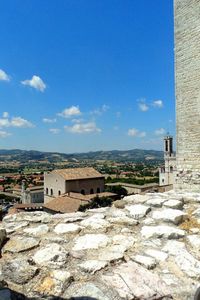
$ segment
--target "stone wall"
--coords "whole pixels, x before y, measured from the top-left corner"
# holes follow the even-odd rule
[[[174,0],[175,18],[175,57],[176,73],[175,77],[176,83],[176,98],[177,150],[177,173],[175,179],[175,189],[183,189],[187,190],[200,191],[200,0]]]

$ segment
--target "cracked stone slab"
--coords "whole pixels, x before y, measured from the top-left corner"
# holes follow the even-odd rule
[[[169,288],[161,279],[158,275],[146,269],[135,262],[130,261],[120,265],[116,267],[110,272],[102,276],[102,280],[108,285],[118,292],[119,296],[123,299],[131,300],[136,298],[137,299],[152,299],[156,300],[166,297],[165,299],[171,299],[170,296],[171,293]]]
[[[163,206],[174,209],[182,209],[183,207],[183,202],[178,200],[175,200],[171,199],[173,200],[169,200],[165,202],[164,202]]]
[[[63,270],[53,270],[49,275],[42,279],[42,280],[39,284],[35,286],[34,291],[42,295],[49,295],[60,296],[64,290],[68,287],[73,279],[73,277],[70,273],[70,272]]]
[[[104,214],[100,213],[96,214],[95,214],[84,220],[80,222],[80,224],[81,226],[93,229],[99,229],[106,228],[110,226],[110,223],[103,219],[105,218]]]
[[[38,270],[38,268],[30,264],[28,260],[25,258],[16,258],[18,259],[13,259],[10,261],[7,260],[2,263],[2,275],[4,279],[18,284],[24,284],[26,283],[35,276]]]
[[[150,212],[151,208],[147,206],[139,204],[135,204],[137,205],[128,205],[124,207],[129,211],[129,212],[131,216],[133,216],[134,219],[139,219],[144,217]]]
[[[124,255],[125,250],[126,252],[126,247],[123,245],[113,245],[108,247],[107,247],[104,249],[99,251],[98,258],[98,260],[103,261],[113,262],[118,260],[123,259]]]
[[[25,221],[23,221],[18,223],[16,222],[12,222],[8,223],[4,222],[3,225],[6,230],[7,233],[9,234],[14,232],[24,227],[27,227],[29,224],[29,222]]]
[[[76,234],[80,232],[82,228],[83,227],[78,226],[80,225],[74,224],[68,224],[63,223],[59,224],[55,227],[54,232],[56,232],[58,234]]]
[[[36,236],[42,236],[46,234],[47,232],[48,234],[49,228],[46,224],[43,224],[36,227],[30,228],[25,228],[23,231],[28,234],[31,235],[38,237]]]
[[[107,261],[91,260],[89,260],[84,262],[80,264],[79,263],[79,267],[85,272],[87,272],[93,274],[99,270],[100,270],[106,267],[108,263]]]
[[[39,240],[36,239],[31,237],[15,236],[6,243],[3,248],[3,252],[9,252],[16,253],[30,250],[38,246],[39,244]]]
[[[185,245],[184,243],[176,241],[168,241],[163,250],[174,256],[174,260],[178,267],[191,278],[200,279],[200,264],[199,260],[198,260],[186,250]]]
[[[156,260],[153,258],[148,256],[140,255],[136,255],[134,256],[130,256],[131,260],[132,260],[137,263],[150,270],[150,269],[154,269],[156,266]]]
[[[43,248],[39,250],[34,254],[33,259],[36,264],[41,265],[53,267],[59,267],[64,265],[67,261],[68,253],[63,246],[60,245],[55,243],[54,243],[46,245],[44,248]]]
[[[154,207],[162,207],[163,203],[167,200],[163,198],[151,198],[153,199],[149,199],[146,203],[148,205]]]
[[[175,228],[170,226],[164,225],[160,225],[156,226],[143,226],[141,230],[141,236],[147,239],[150,238],[159,238],[176,239],[181,238],[185,236],[185,231],[180,229]]]
[[[72,250],[74,251],[90,249],[97,249],[102,247],[106,247],[109,242],[109,238],[104,234],[87,234],[76,238],[75,240],[75,244]]]
[[[162,251],[160,251],[156,249],[147,249],[145,252],[145,254],[152,257],[156,259],[156,261],[160,261],[163,262],[167,260],[168,256],[168,254]]]
[[[181,210],[171,209],[170,208],[168,209],[158,210],[153,212],[152,217],[155,220],[163,222],[170,222],[176,225],[177,225],[183,221],[187,216],[187,214],[182,212]]]

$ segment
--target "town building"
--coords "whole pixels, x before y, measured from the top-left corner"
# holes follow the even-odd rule
[[[93,194],[99,194],[104,192],[105,186],[105,180],[104,176],[93,168],[89,167],[84,168],[78,168],[60,169],[51,171],[44,174],[44,202],[47,203],[53,199],[71,192],[79,193],[84,195]]]
[[[162,186],[167,186],[172,185],[173,188],[174,180],[174,174],[176,166],[176,156],[173,150],[173,137],[169,135],[168,134],[165,138],[164,136],[164,167],[161,167],[159,170],[159,185]]]

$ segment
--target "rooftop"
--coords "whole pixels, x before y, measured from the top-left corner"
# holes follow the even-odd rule
[[[64,178],[66,180],[70,180],[85,179],[100,178],[104,178],[104,176],[93,168],[91,167],[88,167],[84,168],[78,168],[60,169],[54,170],[50,173],[53,174],[57,174]]]

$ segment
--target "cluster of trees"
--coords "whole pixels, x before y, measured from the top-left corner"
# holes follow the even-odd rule
[[[87,203],[88,204],[80,205],[80,206],[78,210],[79,211],[83,212],[87,210],[87,209],[91,209],[103,207],[111,206],[113,201],[111,198],[107,197],[103,197],[99,198],[98,194],[94,199]]]
[[[148,179],[142,178],[140,179],[132,177],[126,178],[111,178],[110,176],[106,179],[106,183],[115,183],[117,182],[126,183],[140,185],[142,185],[150,183],[157,183],[159,182],[159,178],[157,177],[150,178]]]

